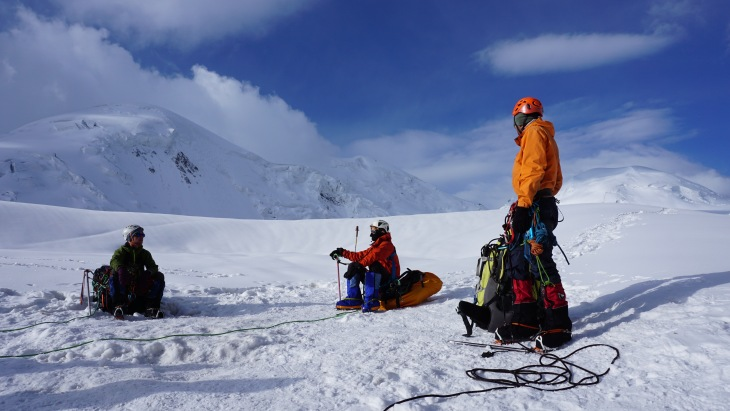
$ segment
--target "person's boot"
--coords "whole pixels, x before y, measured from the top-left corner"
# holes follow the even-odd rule
[[[497,328],[495,335],[495,339],[499,342],[504,344],[529,340],[536,335],[540,330],[537,319],[537,302],[530,302],[528,303],[514,304],[512,318],[510,323]]]
[[[545,310],[545,316],[540,334],[536,339],[536,348],[543,350],[549,350],[558,348],[568,342],[572,339],[572,322],[568,314],[568,305],[558,308],[549,308]]]
[[[158,308],[151,307],[146,309],[144,315],[146,317],[155,319],[164,318],[164,313]]]
[[[568,314],[568,303],[562,283],[557,283],[545,286],[544,293],[545,316],[541,325],[541,333],[536,339],[536,348],[546,350],[558,348],[572,339],[572,322]]]
[[[115,319],[120,320],[124,320],[124,310],[122,306],[118,306],[114,308],[113,315]]]
[[[337,302],[336,305],[336,309],[343,310],[353,310],[362,309],[363,301],[360,286],[360,282],[356,275],[355,277],[348,279],[347,285],[347,294],[346,298]]]
[[[364,289],[364,302],[362,308],[362,312],[368,312],[383,311],[386,309],[380,305],[379,293],[381,274],[369,271],[365,274]]]

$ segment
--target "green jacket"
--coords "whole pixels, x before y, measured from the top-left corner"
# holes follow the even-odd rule
[[[125,267],[142,272],[146,270],[153,274],[158,273],[158,268],[150,252],[146,250],[142,247],[136,248],[131,247],[127,242],[115,251],[109,264],[115,273],[119,267]]]

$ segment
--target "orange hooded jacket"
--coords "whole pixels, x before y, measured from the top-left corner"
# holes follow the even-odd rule
[[[517,205],[521,207],[530,207],[538,191],[545,189],[550,190],[550,195],[555,196],[562,186],[563,178],[560,163],[558,147],[554,139],[555,131],[552,123],[541,118],[537,118],[526,126],[521,136],[515,140],[520,147],[515,159],[512,172],[512,180],[513,188],[517,196]]]
[[[375,262],[379,262],[389,273],[394,274],[396,278],[400,277],[400,269],[399,260],[394,246],[391,241],[391,233],[385,233],[374,241],[368,249],[359,252],[355,252],[344,250],[342,256],[353,262],[358,262],[364,266],[368,267]]]

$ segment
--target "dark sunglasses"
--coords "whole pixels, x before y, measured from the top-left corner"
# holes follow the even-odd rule
[[[144,238],[145,236],[145,234],[143,233],[135,233],[131,236],[134,237],[140,237]]]

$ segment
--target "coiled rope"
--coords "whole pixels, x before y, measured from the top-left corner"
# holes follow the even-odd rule
[[[542,391],[562,391],[582,386],[596,385],[600,382],[600,378],[606,375],[611,367],[602,372],[593,371],[569,361],[567,359],[579,352],[590,348],[603,347],[613,350],[615,354],[611,361],[611,365],[618,359],[620,354],[618,349],[610,345],[604,344],[592,344],[577,349],[565,356],[561,357],[551,352],[544,352],[540,355],[538,364],[524,366],[513,370],[497,368],[475,368],[466,371],[466,375],[472,379],[483,382],[497,384],[496,386],[479,390],[464,391],[448,394],[428,394],[411,397],[391,404],[383,410],[387,411],[396,405],[424,398],[450,398],[466,394],[477,394],[500,390],[522,387],[526,387]],[[492,345],[487,345],[497,352],[506,352],[510,351],[528,353],[534,353],[539,352],[520,344],[522,348]],[[585,372],[586,376],[576,380],[575,369]],[[453,341],[460,344],[474,346],[488,346],[481,344]],[[481,357],[491,357],[495,353],[491,351],[484,352]]]

